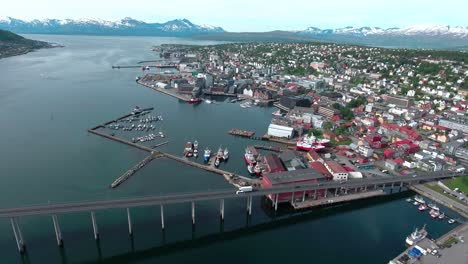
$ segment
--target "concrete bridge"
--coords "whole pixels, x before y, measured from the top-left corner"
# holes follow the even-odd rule
[[[172,204],[191,203],[192,224],[195,225],[195,202],[202,201],[219,200],[219,214],[222,222],[224,219],[224,200],[229,198],[242,199],[246,199],[246,211],[249,216],[252,212],[252,201],[253,197],[269,195],[274,197],[271,204],[276,212],[278,205],[278,194],[291,193],[293,201],[295,193],[302,192],[302,201],[305,201],[305,196],[307,191],[325,190],[325,195],[322,199],[327,199],[327,194],[331,191],[346,190],[350,190],[354,189],[363,193],[385,189],[386,187],[399,188],[406,186],[455,177],[464,175],[460,173],[444,171],[440,172],[419,173],[411,176],[370,178],[351,180],[344,182],[326,182],[315,184],[294,185],[255,190],[251,192],[236,194],[236,189],[222,189],[213,191],[175,194],[121,199],[55,204],[42,205],[4,209],[0,209],[0,218],[10,218],[13,231],[19,251],[23,253],[26,245],[16,218],[37,215],[51,215],[58,245],[62,247],[62,236],[59,223],[57,216],[59,214],[79,212],[90,212],[91,220],[95,240],[99,239],[98,227],[95,216],[95,211],[116,208],[126,208],[128,221],[129,233],[132,236],[131,208],[138,207],[159,205],[161,213],[161,228],[165,229],[164,220],[164,206]],[[318,199],[314,195],[313,199]]]

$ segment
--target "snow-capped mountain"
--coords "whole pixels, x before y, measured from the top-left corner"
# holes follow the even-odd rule
[[[444,36],[458,38],[468,38],[468,27],[456,26],[454,27],[446,25],[418,25],[404,28],[391,28],[385,29],[378,27],[352,27],[350,26],[342,28],[332,29],[325,29],[323,30],[316,27],[310,27],[302,31],[298,31],[298,33],[312,35],[350,35],[358,37],[362,35],[362,37],[371,35],[382,36],[435,36]]]
[[[225,32],[222,28],[208,25],[196,25],[186,19],[179,19],[173,20],[163,23],[148,23],[127,17],[117,21],[111,21],[93,18],[87,19],[46,19],[26,21],[13,18],[0,16],[0,28],[12,31],[18,33],[62,34],[81,34],[104,35],[141,35],[164,36],[168,35],[179,36],[191,35],[201,33],[216,33]]]

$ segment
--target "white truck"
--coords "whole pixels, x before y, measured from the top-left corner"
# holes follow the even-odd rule
[[[253,191],[253,187],[251,186],[242,186],[244,187],[239,187],[239,188],[236,192],[236,194],[247,193],[247,192],[251,192]]]

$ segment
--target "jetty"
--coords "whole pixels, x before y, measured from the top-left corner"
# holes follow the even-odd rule
[[[255,145],[254,148],[259,149],[270,151],[276,152],[280,153],[278,152],[282,152],[285,150],[278,146],[271,146],[259,145]]]
[[[148,164],[155,158],[155,157],[152,152],[151,154],[138,163],[122,175],[115,180],[111,185],[110,187],[112,188],[116,188],[117,187],[121,184],[128,179],[138,171]],[[159,156],[161,155],[157,156],[156,157],[161,157]]]
[[[188,102],[190,101],[190,97],[186,95],[182,95],[177,93],[174,88],[167,89],[154,86],[155,85],[149,85],[145,83],[140,80],[138,80],[137,83],[141,85],[156,91],[162,93],[176,98],[183,101]]]
[[[232,129],[227,132],[230,134],[236,136],[238,136],[250,138],[254,136],[255,134],[255,132],[251,131],[236,129]]]

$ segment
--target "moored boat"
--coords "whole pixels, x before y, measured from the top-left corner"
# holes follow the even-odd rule
[[[219,167],[220,163],[220,158],[218,157],[216,157],[214,165],[216,166],[214,167]]]
[[[256,160],[254,155],[250,149],[248,148],[247,147],[244,155],[244,158],[247,163],[251,165],[256,163]]]
[[[434,203],[429,203],[428,206],[429,207],[432,209],[439,211],[440,210],[438,206]]]
[[[250,174],[250,175],[254,175],[255,174],[254,165],[252,164],[248,164],[247,169]]]
[[[425,203],[425,200],[420,196],[415,196],[414,199],[416,202],[421,203]]]
[[[198,149],[195,148],[193,151],[193,155],[196,159],[198,156]]]
[[[438,210],[431,209],[429,213],[432,218],[436,218],[439,217],[440,213]]]
[[[132,115],[137,115],[142,113],[142,111],[140,107],[139,106],[135,106],[133,110],[131,112]]]
[[[187,157],[192,157],[193,155],[193,144],[191,142],[187,142],[184,149],[184,155]]]
[[[205,164],[206,163],[210,160],[211,154],[211,150],[207,148],[206,148],[204,152],[204,157],[203,155],[204,159]]]
[[[445,218],[445,214],[443,213],[442,213],[437,217],[441,220]]]
[[[228,160],[229,158],[229,152],[227,148],[225,148],[223,153],[223,157],[222,157],[224,161]]]
[[[454,219],[450,219],[449,218],[448,223],[451,224],[455,223],[455,220]]]
[[[425,224],[422,229],[418,230],[418,228],[417,228],[408,236],[407,237],[405,241],[407,245],[411,246],[425,238],[427,236],[427,232],[425,229]]]
[[[260,176],[262,172],[262,167],[257,163],[254,168],[254,171],[257,176]]]
[[[193,98],[189,99],[188,103],[190,104],[194,104],[199,103],[202,101],[203,101],[203,99],[196,97],[198,98],[192,97]]]
[[[411,198],[407,198],[406,201],[407,202],[412,202],[412,199]]]
[[[199,144],[197,140],[195,140],[193,144],[194,149],[198,149],[198,146]]]
[[[427,205],[424,203],[422,204],[418,207],[419,212],[420,211],[424,211],[428,209]]]

